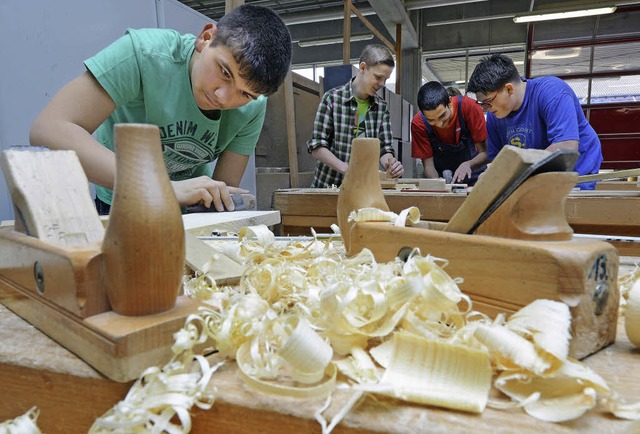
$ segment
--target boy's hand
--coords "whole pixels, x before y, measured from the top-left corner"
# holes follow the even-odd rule
[[[459,165],[454,174],[452,178],[452,183],[458,183],[462,182],[466,177],[471,178],[472,172],[471,165],[469,161],[465,161]]]
[[[173,189],[180,206],[187,206],[201,203],[209,209],[212,205],[218,211],[222,211],[226,210],[230,211],[234,211],[234,205],[230,194],[239,193],[249,193],[249,191],[236,187],[230,187],[221,181],[217,181],[205,176],[199,177],[181,181],[172,181]]]
[[[404,169],[400,161],[396,160],[396,159],[392,157],[388,159],[385,169],[386,169],[387,174],[391,175],[392,178],[397,178],[401,177],[404,171]]]

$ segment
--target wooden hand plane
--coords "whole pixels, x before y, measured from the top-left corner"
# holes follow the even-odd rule
[[[576,185],[577,173],[566,171],[567,155],[555,154],[541,150],[528,150],[507,146],[499,154],[479,180],[461,207],[447,224],[423,221],[412,227],[399,227],[383,222],[349,222],[348,217],[352,211],[368,206],[388,210],[378,178],[379,143],[377,139],[354,139],[351,159],[338,196],[337,217],[348,255],[353,255],[365,248],[370,249],[379,262],[391,261],[403,252],[418,248],[423,255],[429,254],[449,260],[446,270],[452,277],[462,277],[464,281],[459,288],[473,299],[473,307],[492,316],[500,312],[513,313],[536,299],[544,298],[567,303],[572,314],[572,336],[570,355],[576,358],[583,358],[614,342],[620,297],[617,285],[618,256],[615,248],[606,242],[575,237],[564,215],[564,204],[567,194]]]
[[[184,231],[179,207],[172,190],[168,196],[169,179],[163,164],[155,169],[160,179],[152,185],[138,184],[148,192],[145,198],[127,191],[130,208],[115,204],[125,170],[118,169],[113,206],[106,233],[90,196],[88,181],[74,151],[9,150],[2,153],[0,160],[14,206],[15,228],[0,231],[0,302],[81,358],[108,378],[122,382],[134,380],[149,366],[164,365],[172,356],[173,334],[182,327],[187,316],[197,311],[199,303],[179,294],[184,273]],[[117,153],[124,152],[124,142],[133,141],[133,149],[155,152],[157,155],[130,155],[129,165],[149,176],[149,161],[153,158],[162,160],[159,133],[154,125],[116,125]],[[170,254],[165,261],[157,256],[162,248]],[[151,240],[150,231],[157,231],[162,237]],[[176,213],[163,211],[167,203],[175,209]]]

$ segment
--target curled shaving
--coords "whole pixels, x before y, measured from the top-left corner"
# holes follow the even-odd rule
[[[37,419],[39,415],[39,410],[35,407],[32,408],[22,415],[10,420],[0,423],[0,434],[41,434],[41,432],[37,425]]]
[[[634,284],[627,294],[627,303],[624,309],[625,325],[625,329],[627,336],[632,344],[640,348],[640,277]]]
[[[354,387],[336,382],[334,373],[339,370],[354,384],[374,389],[394,360],[396,365],[403,366],[404,356],[389,343],[397,333],[434,341],[446,346],[465,346],[490,355],[494,374],[521,375],[517,379],[533,385],[536,380],[559,381],[555,399],[566,396],[564,408],[578,402],[561,420],[577,417],[595,405],[594,393],[602,393],[608,409],[620,417],[635,418],[639,414],[633,405],[623,404],[598,381],[588,381],[564,367],[565,326],[571,318],[557,320],[553,332],[544,331],[541,325],[527,320],[538,308],[516,317],[510,324],[500,315],[494,320],[472,310],[471,300],[459,290],[460,279],[452,279],[445,272],[446,261],[416,252],[404,263],[399,260],[383,264],[376,263],[372,253],[366,249],[354,257],[345,259],[343,249],[331,241],[291,242],[285,245],[269,242],[269,236],[246,236],[246,232],[237,248],[247,269],[239,286],[219,288],[213,279],[204,274],[185,280],[185,292],[204,301],[209,305],[187,319],[184,329],[177,333],[174,351],[190,354],[195,346],[211,341],[220,352],[229,358],[238,357],[242,377],[252,387],[290,396],[328,396],[335,387]],[[310,328],[330,343],[334,353],[333,362],[328,364],[320,381],[304,385],[285,385],[287,378],[291,379],[292,369],[279,351],[292,334],[292,325],[303,318]],[[530,393],[511,393],[511,398],[536,417],[553,420],[544,410],[535,410],[535,403],[547,403],[543,390]],[[576,393],[575,388],[563,395],[559,371],[566,377],[577,376],[573,384],[584,384],[582,392]],[[425,403],[425,397],[414,391],[403,398]],[[373,361],[368,354],[369,345],[378,342],[385,351],[372,351]],[[447,398],[442,407],[462,408],[452,398]],[[558,301],[545,306],[565,315]],[[553,343],[546,336],[558,332],[562,342]],[[323,433],[333,428],[338,421],[334,419],[330,425],[323,421]],[[289,358],[296,360],[298,351],[290,348]],[[526,348],[526,355],[513,351],[513,347]],[[422,365],[423,370],[438,370],[435,365]],[[473,404],[475,412],[484,406]],[[315,418],[325,421],[319,412]]]

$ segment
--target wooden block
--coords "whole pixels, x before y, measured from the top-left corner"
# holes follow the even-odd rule
[[[105,233],[89,191],[89,185],[81,165],[74,151],[56,151],[44,150],[40,151],[28,147],[23,150],[10,150],[0,153],[0,162],[15,210],[16,220],[16,229],[52,244],[61,245],[75,245],[102,241]]]
[[[243,227],[263,224],[267,226],[275,225],[280,223],[280,211],[234,211],[232,212],[217,212],[186,214],[182,216],[185,230],[197,236],[210,236],[213,230],[218,230],[237,233]]]
[[[433,179],[426,178],[422,179],[419,179],[418,188],[419,190],[436,191],[447,191],[446,183],[443,178],[435,178]]]
[[[111,380],[119,382],[125,382],[137,379],[143,370],[151,366],[162,366],[172,357],[171,347],[174,342],[173,334],[181,328],[187,317],[197,311],[199,303],[185,296],[179,296],[176,305],[173,309],[158,314],[134,317],[121,315],[108,311],[79,321],[50,303],[44,303],[38,297],[0,276],[0,302],[82,359]]]
[[[628,190],[635,191],[640,190],[640,182],[632,181],[603,181],[596,183],[596,190],[616,191],[621,190]]]
[[[623,179],[640,175],[640,168],[632,168],[634,169],[629,169],[614,171],[604,171],[600,173],[579,176],[578,183],[595,181],[601,180],[616,179]]]
[[[565,302],[572,312],[572,338],[570,351],[571,357],[582,358],[612,343],[615,337],[619,302],[619,294],[617,284],[618,256],[614,247],[605,242],[587,239],[574,239],[567,241],[544,241],[512,240],[480,235],[467,235],[420,228],[398,227],[384,223],[360,222],[353,225],[350,234],[350,251],[353,255],[366,247],[373,252],[378,262],[392,261],[403,247],[418,247],[423,255],[430,254],[450,261],[445,270],[452,277],[462,277],[465,282],[459,287],[477,303],[473,306],[491,315],[497,312],[513,313],[536,299],[543,298]]]
[[[228,257],[223,253],[201,240],[191,233],[185,231],[186,255],[186,264],[193,270],[202,273],[208,271],[215,280],[217,284],[238,284],[245,268]],[[216,258],[211,262],[214,257]]]
[[[386,189],[395,189],[398,183],[396,179],[390,178],[392,179],[386,179],[380,180],[380,182],[381,188]]]

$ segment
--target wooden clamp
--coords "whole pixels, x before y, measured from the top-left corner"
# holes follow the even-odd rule
[[[386,223],[370,222],[347,222],[348,213],[363,207],[387,208],[379,186],[376,161],[379,145],[377,139],[354,139],[352,147],[352,161],[357,160],[361,164],[350,164],[339,193],[337,212],[338,220],[348,254],[353,255],[365,248],[370,249],[378,261],[390,261],[397,257],[399,252],[419,248],[421,252],[449,260],[446,270],[451,276],[465,279],[460,288],[473,299],[475,309],[493,316],[499,312],[513,313],[536,299],[543,298],[565,302],[572,312],[572,337],[570,356],[583,358],[614,342],[620,296],[617,285],[618,256],[614,247],[603,241],[575,238],[565,219],[564,200],[577,180],[577,174],[570,172],[540,173],[525,180],[506,199],[503,194],[525,169],[551,155],[545,151],[532,152],[506,146],[483,175],[456,214],[447,225],[423,221],[415,227],[397,227]],[[483,217],[499,198],[500,203],[488,217]],[[475,226],[474,234],[466,233]],[[476,224],[482,216],[484,220],[480,225]]]
[[[185,253],[184,232],[180,210],[162,160],[159,132],[157,126],[128,124],[115,126],[117,173],[112,209],[106,234],[89,194],[89,186],[75,151],[57,151],[10,150],[2,153],[0,161],[15,209],[16,225],[14,230],[0,230],[0,301],[20,316],[80,357],[110,379],[122,382],[136,379],[146,367],[166,362],[172,356],[173,334],[181,328],[187,316],[197,311],[199,303],[179,294],[184,269]]]

